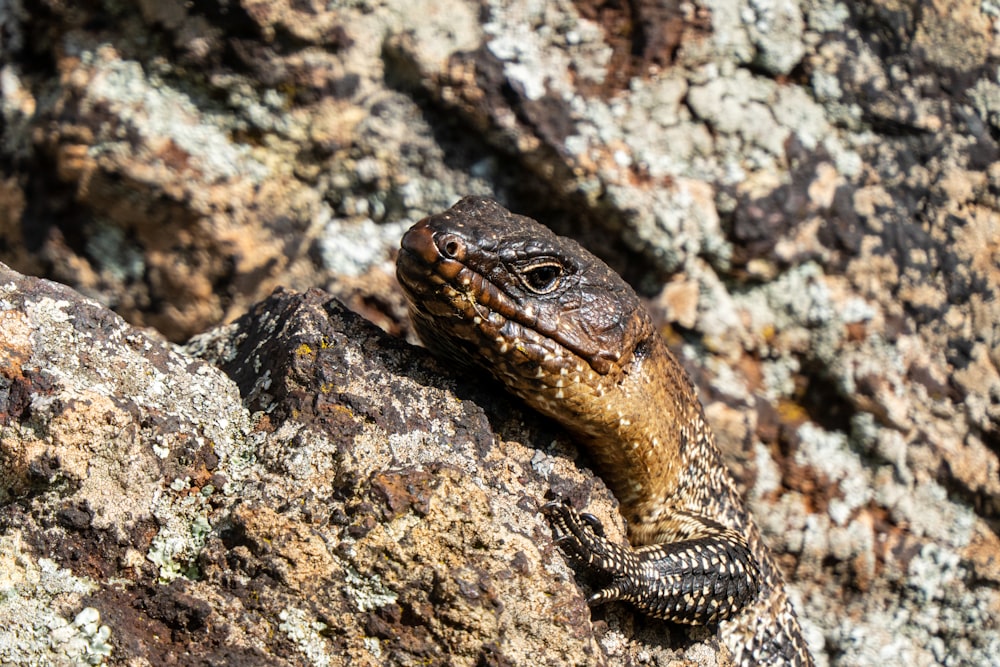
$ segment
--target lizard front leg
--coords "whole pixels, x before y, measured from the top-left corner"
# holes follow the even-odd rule
[[[591,573],[610,580],[609,584],[591,596],[588,602],[596,604],[619,600],[630,602],[640,610],[654,617],[685,624],[710,624],[733,616],[757,596],[760,585],[760,573],[749,546],[741,535],[703,517],[697,517],[704,527],[698,536],[673,542],[635,547],[610,541],[604,535],[599,521],[590,515],[582,515],[566,502],[555,501],[546,504],[542,509],[548,516],[559,546]],[[693,516],[685,516],[685,522],[690,524]]]

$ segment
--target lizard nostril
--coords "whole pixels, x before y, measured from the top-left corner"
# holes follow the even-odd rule
[[[438,248],[444,257],[448,259],[460,260],[464,257],[465,251],[465,244],[461,239],[451,234],[442,234],[436,238]]]

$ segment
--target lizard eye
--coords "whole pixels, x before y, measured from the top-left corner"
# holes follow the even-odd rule
[[[546,294],[555,290],[559,285],[564,272],[562,265],[549,260],[525,267],[520,270],[520,277],[527,288],[537,294]]]

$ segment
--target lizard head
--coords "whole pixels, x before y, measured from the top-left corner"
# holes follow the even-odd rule
[[[403,236],[396,273],[409,301],[414,326],[425,346],[465,364],[476,363],[485,367],[509,386],[517,375],[539,378],[548,373],[612,373],[632,357],[638,345],[653,333],[653,327],[635,292],[611,268],[571,239],[561,237],[531,219],[511,213],[491,199],[467,196],[447,211],[422,219]]]

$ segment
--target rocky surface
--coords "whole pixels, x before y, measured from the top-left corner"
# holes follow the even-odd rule
[[[426,355],[378,330],[317,289],[300,295],[280,290],[233,324],[199,337],[183,350],[138,331],[104,308],[59,285],[21,276],[0,265],[0,354],[5,361],[0,394],[0,524],[3,535],[0,661],[6,664],[452,664],[461,665],[574,664],[725,664],[726,654],[715,639],[695,629],[696,644],[619,611],[592,625],[583,597],[537,509],[550,488],[613,516],[614,504],[606,489],[575,465],[572,444],[489,388],[456,382]]]
[[[489,194],[596,249],[650,298],[667,336],[697,380],[722,446],[786,572],[819,664],[990,664],[1000,652],[1000,299],[1000,95],[997,3],[975,0],[597,2],[517,0],[82,2],[8,0],[0,7],[0,259],[20,272],[54,278],[175,342],[250,313],[202,342],[206,365],[54,287],[29,301],[5,291],[3,306],[3,581],[50,591],[33,606],[2,607],[32,630],[9,649],[143,656],[144,636],[203,637],[206,650],[306,663],[351,645],[405,651],[426,645],[468,656],[492,641],[512,663],[541,627],[496,610],[520,603],[514,579],[550,570],[568,577],[532,510],[551,481],[546,459],[501,488],[454,472],[547,455],[596,504],[601,486],[574,476],[569,445],[543,424],[493,438],[491,429],[523,418],[504,398],[438,377],[444,370],[363,328],[340,332],[360,346],[344,366],[374,364],[384,383],[367,403],[304,379],[326,351],[311,338],[297,357],[278,312],[310,331],[361,326],[317,295],[283,295],[251,309],[277,285],[324,288],[391,333],[407,333],[391,273],[392,250],[405,226],[468,193]],[[334,539],[365,514],[376,523],[351,538],[358,544],[402,520],[446,525],[416,499],[393,510],[376,472],[418,466],[435,481],[411,484],[451,517],[456,496],[497,509],[505,492],[528,504],[501,529],[532,536],[521,565],[502,566],[464,545],[425,566],[486,572],[493,626],[455,601],[452,621],[430,621],[396,601],[366,609],[314,583],[351,560]],[[596,611],[594,627],[576,596],[570,631],[583,661],[654,662],[688,638],[617,609]],[[375,454],[347,481],[356,427],[388,434],[402,422],[435,417],[452,424],[478,420],[478,427],[427,427],[420,453],[386,468]],[[392,596],[419,588],[411,557],[398,554],[357,581],[392,581]],[[396,378],[424,374],[420,390],[397,389]],[[275,347],[254,367],[255,344]],[[490,522],[463,535],[498,535]],[[230,506],[253,487],[244,514]],[[95,359],[105,333],[113,356]],[[308,498],[292,479],[315,479]],[[107,488],[126,499],[102,501]]]

